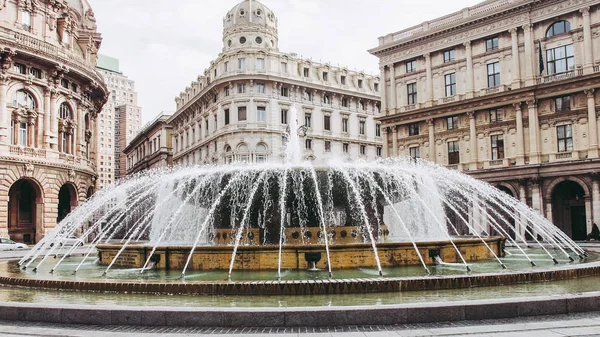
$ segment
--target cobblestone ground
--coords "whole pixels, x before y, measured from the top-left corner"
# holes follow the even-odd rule
[[[108,336],[112,337],[129,336],[212,336],[216,335],[227,336],[320,336],[345,337],[366,336],[370,337],[381,336],[513,336],[535,337],[540,336],[600,336],[600,312],[573,315],[547,316],[522,318],[438,323],[383,326],[360,326],[309,328],[236,328],[152,327],[120,326],[99,326],[67,325],[40,323],[0,321],[0,336]]]

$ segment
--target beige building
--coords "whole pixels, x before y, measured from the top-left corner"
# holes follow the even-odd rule
[[[381,100],[386,116],[379,118],[386,132],[383,151],[389,156],[408,155],[425,159],[462,171],[491,183],[545,215],[574,239],[585,239],[594,223],[600,223],[600,171],[598,123],[598,106],[600,102],[600,1],[516,0],[488,0],[470,8],[379,38],[379,46],[369,51],[379,57],[384,87]]]
[[[99,130],[97,137],[99,154],[97,164],[99,177],[98,188],[102,188],[111,184],[119,178],[125,176],[125,159],[122,155],[122,151],[137,134],[141,126],[141,114],[142,110],[138,105],[138,95],[135,89],[135,82],[121,72],[119,60],[105,55],[99,55],[97,68],[107,84],[110,95],[107,103],[99,116]]]
[[[166,122],[172,116],[169,114],[161,113],[157,118],[143,127],[138,134],[123,151],[124,156],[127,160],[126,165],[126,174],[132,174],[149,169],[161,168],[168,167],[173,165],[172,132],[172,126]]]
[[[224,19],[223,48],[220,54],[200,76],[176,98],[177,110],[169,120],[173,127],[173,140],[174,162],[184,165],[198,163],[226,163],[234,161],[263,162],[268,160],[282,161],[288,126],[294,117],[306,131],[301,144],[306,159],[324,158],[333,154],[342,155],[349,159],[374,159],[382,152],[380,127],[374,117],[379,115],[379,78],[360,72],[316,62],[290,54],[279,52],[278,45],[277,19],[274,13],[260,2],[247,0],[241,2],[228,12]],[[297,115],[291,115],[295,105]]]
[[[27,243],[37,242],[76,206],[93,193],[97,176],[95,163],[97,157],[95,135],[97,128],[97,116],[107,99],[108,95],[103,79],[95,70],[98,49],[102,39],[96,28],[96,20],[87,0],[54,1],[44,0],[32,1],[12,0],[3,2],[0,11],[0,143],[0,236]]]

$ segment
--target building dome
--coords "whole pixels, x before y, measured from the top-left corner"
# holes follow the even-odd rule
[[[224,51],[243,48],[278,49],[277,19],[273,12],[267,7],[258,1],[252,0],[244,0],[232,8],[226,15],[223,20],[224,29],[223,33]]]

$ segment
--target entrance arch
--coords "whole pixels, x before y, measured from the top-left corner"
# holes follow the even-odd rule
[[[43,233],[43,200],[42,191],[38,184],[31,180],[27,179],[22,179],[15,182],[9,190],[8,213],[8,233],[11,240],[31,244],[36,243],[38,238],[37,233]]]
[[[77,193],[75,188],[71,183],[67,183],[62,185],[59,191],[59,197],[58,212],[57,223],[61,222],[77,205]]]
[[[585,191],[579,183],[570,180],[566,180],[557,184],[552,191],[552,203],[553,223],[574,240],[585,240],[587,236],[585,200]]]

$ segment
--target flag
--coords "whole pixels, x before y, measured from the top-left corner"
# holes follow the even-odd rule
[[[539,65],[540,75],[542,75],[545,69],[544,62],[543,52],[542,47],[541,40],[538,41],[539,45]]]

